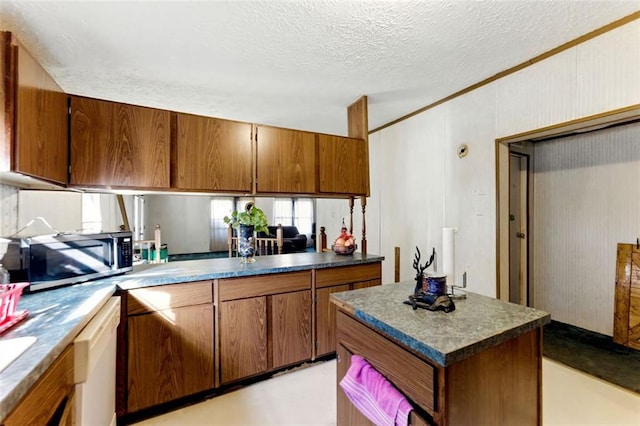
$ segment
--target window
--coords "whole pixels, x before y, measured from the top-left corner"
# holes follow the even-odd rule
[[[293,199],[274,199],[274,218],[273,225],[281,224],[284,226],[293,225]]]
[[[297,227],[299,232],[303,234],[312,234],[312,225],[314,221],[314,200],[306,198],[274,199],[274,225],[281,224],[284,226],[289,225],[293,225]]]
[[[312,234],[312,225],[314,221],[314,204],[312,199],[295,199],[293,205],[294,203],[294,224],[298,229],[300,233],[307,234]]]

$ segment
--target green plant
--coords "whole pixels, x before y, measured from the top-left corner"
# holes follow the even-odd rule
[[[238,229],[240,225],[253,226],[255,231],[269,233],[268,228],[268,224],[266,216],[262,210],[256,207],[253,202],[248,202],[245,206],[245,210],[240,212],[236,211],[232,212],[231,217],[225,216],[223,219],[226,224],[231,224],[234,228]]]

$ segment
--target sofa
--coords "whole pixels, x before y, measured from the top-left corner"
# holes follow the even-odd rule
[[[280,251],[281,254],[305,251],[307,244],[307,236],[304,234],[300,234],[296,226],[282,226],[283,232],[283,240],[282,247]],[[256,235],[260,238],[264,238],[267,237],[272,238],[276,237],[277,226],[268,226],[269,234],[261,232]]]

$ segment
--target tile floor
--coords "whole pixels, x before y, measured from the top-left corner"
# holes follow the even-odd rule
[[[141,422],[137,426],[212,425],[240,425],[244,426],[281,425],[334,425],[336,416],[335,399],[335,361],[328,361],[303,369],[293,371],[198,404]],[[640,425],[640,395],[623,389],[550,360],[543,359],[543,425]]]

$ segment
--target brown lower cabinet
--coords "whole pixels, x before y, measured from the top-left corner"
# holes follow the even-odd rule
[[[130,410],[135,411],[209,389],[214,388],[213,355],[213,305],[209,304],[169,309],[131,317],[128,326],[130,343],[128,361],[129,381],[128,404]]]
[[[267,371],[268,366],[267,351],[267,310],[266,297],[256,297],[252,298],[222,302],[219,309],[220,343],[221,382],[225,383]]]
[[[271,340],[272,346],[272,368],[274,369],[311,359],[312,352],[311,329],[312,325],[311,316],[311,290],[304,290],[295,292],[270,296],[271,300],[270,309]]]
[[[541,382],[542,342],[541,329],[536,329],[511,339],[447,366],[441,366],[414,352],[404,345],[381,334],[342,310],[337,311],[337,383],[343,378],[349,367],[352,353],[362,356],[406,397],[414,408],[409,423],[413,425],[429,424],[438,425],[541,425]],[[337,426],[372,425],[349,400],[338,384],[337,389]]]
[[[219,283],[219,316],[218,320],[220,359],[220,383],[224,384],[311,359],[312,354],[311,311],[311,271],[286,273],[242,278],[222,279]]]
[[[118,418],[175,400],[314,359],[318,355],[328,354],[335,351],[335,307],[329,303],[329,293],[380,284],[381,262],[368,264],[232,278],[146,287],[123,291],[121,321],[118,332],[117,384],[116,409]],[[314,354],[314,333],[318,346]]]
[[[346,291],[374,286],[381,284],[381,263],[371,263],[366,264],[316,270],[316,334],[315,357],[326,355],[336,351],[336,306],[330,302],[330,293]]]
[[[53,363],[10,414],[1,422],[2,426],[51,425],[70,426],[75,424],[75,391],[73,367],[74,363],[74,356],[73,347],[69,346]]]
[[[213,388],[214,384],[214,313],[212,281],[205,281],[135,289],[128,292],[124,309],[127,313],[120,325],[127,331],[124,344],[119,343],[120,356],[125,355],[125,362],[119,361],[119,371],[126,370],[126,398],[119,394],[117,405],[126,401],[126,412],[134,412]],[[121,408],[117,414],[124,414]]]

